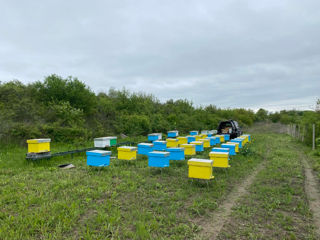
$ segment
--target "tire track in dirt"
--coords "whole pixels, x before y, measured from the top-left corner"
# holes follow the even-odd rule
[[[267,148],[266,153],[263,160],[251,174],[251,175],[246,178],[240,185],[236,186],[234,190],[230,192],[223,204],[219,206],[217,210],[213,214],[213,215],[209,221],[207,220],[198,224],[202,226],[203,230],[200,234],[199,239],[208,239],[212,240],[217,238],[225,223],[229,222],[232,209],[235,205],[238,200],[248,192],[247,188],[252,184],[256,176],[265,166],[267,156],[269,152],[269,148]]]
[[[313,214],[313,219],[315,227],[315,231],[319,238],[320,238],[320,193],[318,189],[318,182],[316,178],[313,173],[313,171],[310,166],[308,162],[305,158],[306,157],[302,157],[302,163],[304,164],[305,180],[305,189],[307,196],[309,204],[310,209]]]

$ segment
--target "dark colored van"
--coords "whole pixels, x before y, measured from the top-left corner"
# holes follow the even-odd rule
[[[231,139],[238,137],[243,134],[240,127],[237,121],[231,120],[227,120],[229,121],[224,121],[220,122],[218,127],[217,132],[219,134],[229,134]]]

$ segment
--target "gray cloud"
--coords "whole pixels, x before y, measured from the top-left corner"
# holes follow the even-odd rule
[[[214,104],[220,107],[242,107],[256,109],[263,107],[272,110],[278,110],[284,108],[309,108],[319,96],[320,84],[319,76],[320,72],[320,16],[318,12],[320,2],[316,0],[259,1],[251,0],[243,1],[229,0],[221,2],[208,0],[204,1],[88,1],[0,1],[2,12],[0,16],[0,80],[5,81],[16,79],[26,82],[41,80],[48,75],[54,73],[64,76],[76,76],[96,91],[107,91],[110,87],[121,88],[125,87],[133,91],[142,91],[153,94],[161,100],[185,98],[192,100],[196,105]]]

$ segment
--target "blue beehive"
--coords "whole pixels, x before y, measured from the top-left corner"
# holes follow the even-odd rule
[[[141,154],[146,155],[150,152],[153,151],[153,144],[151,143],[139,143],[138,146],[138,154]]]
[[[216,137],[208,137],[205,139],[209,139],[210,141],[210,146],[212,146],[216,145]]]
[[[105,166],[109,166],[110,164],[110,159],[111,151],[95,150],[91,150],[93,151],[88,151],[86,152],[87,160],[87,165],[92,166],[100,167]]]
[[[154,141],[153,144],[154,144],[153,149],[155,151],[165,151],[167,148],[167,142],[165,141],[156,140],[158,141]]]
[[[228,134],[222,134],[224,137],[225,141],[229,141],[230,139],[230,135]]]
[[[148,154],[148,166],[151,167],[169,167],[169,158],[170,154],[169,152],[165,152],[153,151]]]
[[[204,151],[204,149],[203,142],[199,141],[194,141],[189,144],[194,144],[195,146],[196,152],[200,152]]]
[[[225,152],[229,153],[230,151],[230,149],[229,148],[215,147],[213,148],[212,148],[211,152]]]
[[[157,140],[161,140],[162,138],[162,133],[150,133],[152,134],[148,134],[148,141],[152,141],[152,142]]]
[[[190,134],[191,136],[198,135],[198,131],[190,131]]]
[[[179,134],[177,130],[173,130],[175,131],[168,131],[167,136],[169,138],[174,138],[178,137]]]
[[[171,153],[170,154],[169,159],[172,160],[184,160],[185,158],[184,152],[184,148],[176,147],[178,148],[167,148],[167,152]]]
[[[189,136],[191,135],[187,136],[188,145],[190,142],[196,141],[196,137],[193,135]]]
[[[229,148],[229,155],[236,155],[235,148],[236,146],[233,144],[221,144],[221,148]]]
[[[212,137],[212,133],[208,132],[207,136],[210,137]]]
[[[221,137],[213,137],[215,140],[215,144],[220,144],[221,143],[220,138]]]
[[[240,143],[239,144],[239,148],[242,148],[242,141],[244,140],[240,139],[242,140],[235,138],[237,139],[233,139],[229,141],[232,142]]]

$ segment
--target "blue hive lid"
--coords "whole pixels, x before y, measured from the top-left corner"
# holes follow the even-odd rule
[[[170,148],[167,148],[167,151],[170,152],[177,152],[184,151],[184,148],[178,147],[174,147]]]
[[[230,141],[237,142],[242,142],[244,140],[240,139],[233,139]]]
[[[212,148],[212,151],[220,151],[229,152],[229,148],[218,148],[214,147],[216,148]]]
[[[149,154],[149,156],[160,157],[166,157],[170,155],[170,153],[169,152],[155,151],[151,151],[153,152],[149,152],[148,156]]]
[[[227,147],[232,146],[230,147],[235,147],[237,143],[225,143],[221,144],[221,146],[222,147],[226,146]]]
[[[155,144],[166,144],[166,141],[158,140],[153,142]]]
[[[86,153],[87,157],[88,155],[95,156],[104,156],[111,155],[111,151],[97,150],[93,150],[91,151],[87,151]]]
[[[178,131],[176,130],[171,130],[173,131],[168,131],[168,133],[178,133]]]
[[[188,135],[187,138],[195,138],[195,135]]]
[[[232,144],[224,143],[226,144],[221,144],[221,147],[224,148],[231,148],[229,147],[235,148],[235,146],[236,145]]]

